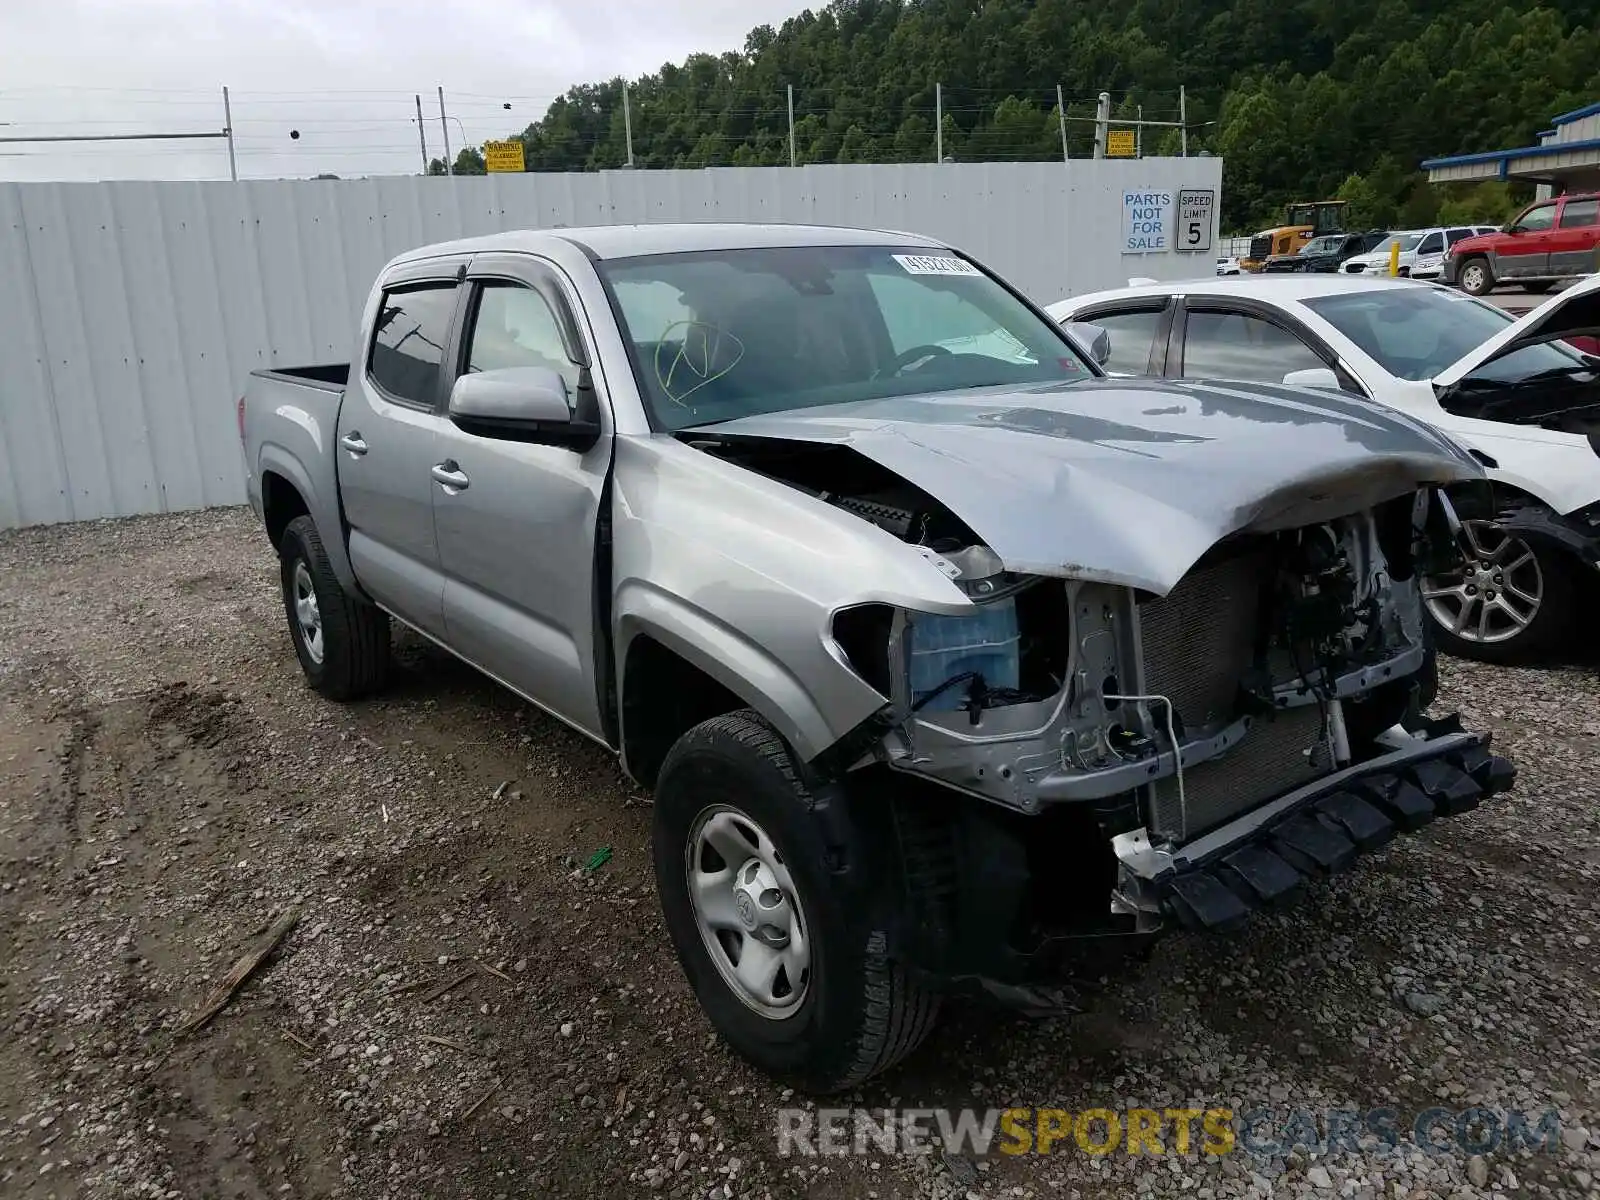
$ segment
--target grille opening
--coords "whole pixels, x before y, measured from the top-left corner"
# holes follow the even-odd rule
[[[1215,732],[1240,716],[1241,685],[1253,668],[1270,602],[1269,582],[1276,568],[1269,539],[1244,539],[1223,551],[1206,556],[1166,597],[1148,599],[1138,606],[1148,692],[1170,697],[1180,729]],[[1325,739],[1325,721],[1318,705],[1276,711],[1272,719],[1254,722],[1244,737],[1220,757],[1184,771],[1186,804],[1180,805],[1175,777],[1154,781],[1148,789],[1147,804],[1151,827],[1165,837],[1186,841],[1322,774],[1312,750]]]

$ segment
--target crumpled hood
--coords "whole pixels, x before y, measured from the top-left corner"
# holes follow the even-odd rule
[[[1270,531],[1346,515],[1428,484],[1483,477],[1478,463],[1442,435],[1396,411],[1330,392],[1258,384],[1102,379],[1081,383],[890,398],[740,418],[696,430],[716,439],[769,439],[845,445],[934,496],[971,527],[1011,571],[1118,583],[1165,595],[1211,545],[1245,528]]]

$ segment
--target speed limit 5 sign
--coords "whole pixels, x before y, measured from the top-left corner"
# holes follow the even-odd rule
[[[1178,194],[1178,211],[1176,235],[1174,248],[1181,252],[1209,252],[1213,245],[1213,230],[1215,206],[1215,191],[1210,189],[1181,189]]]

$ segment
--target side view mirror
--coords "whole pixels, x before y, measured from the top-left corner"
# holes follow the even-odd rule
[[[1285,385],[1338,391],[1342,390],[1337,374],[1331,369],[1324,367],[1291,371],[1284,376],[1282,381]]]
[[[464,374],[455,381],[447,410],[451,421],[467,433],[487,438],[566,446],[581,450],[593,445],[601,433],[598,422],[577,413],[569,399],[569,388],[560,373],[543,367],[515,367]]]
[[[1103,366],[1108,362],[1111,352],[1111,343],[1109,331],[1102,327],[1089,322],[1072,321],[1066,324],[1066,329],[1074,339],[1094,360],[1098,365]]]

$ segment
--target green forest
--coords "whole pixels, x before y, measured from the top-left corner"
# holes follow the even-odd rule
[[[1241,232],[1279,221],[1286,202],[1337,197],[1349,200],[1354,226],[1419,226],[1435,220],[1500,220],[1523,197],[1500,183],[1459,190],[1429,187],[1416,165],[1428,156],[1531,144],[1550,116],[1600,100],[1600,10],[1585,0],[1103,0],[838,0],[824,8],[750,30],[742,52],[696,55],[627,84],[636,168],[788,164],[788,88],[793,87],[797,161],[801,163],[935,161],[936,82],[943,92],[943,154],[957,161],[1048,160],[1070,157],[1091,155],[1096,95],[1109,91],[1117,117],[1178,122],[1180,87],[1185,93],[1189,151],[1225,157],[1223,228]],[[596,170],[626,165],[623,79],[575,85],[520,133],[528,170]],[[1176,124],[1143,129],[1143,154],[1177,154],[1181,136]],[[482,173],[482,155],[469,147],[455,161],[459,173]]]

